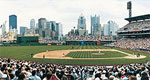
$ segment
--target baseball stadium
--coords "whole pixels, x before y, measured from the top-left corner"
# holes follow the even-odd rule
[[[88,35],[86,36],[69,35],[64,41],[48,41],[40,40],[38,36],[17,36],[17,40],[10,43],[4,42],[0,42],[0,69],[1,67],[0,74],[0,79],[5,80],[3,79],[10,80],[149,80],[150,70],[150,57],[149,53],[150,49],[150,14],[142,15],[126,18],[124,19],[128,21],[128,23],[122,27],[116,32],[118,36],[101,36],[101,33],[97,36]],[[129,11],[131,8],[129,5],[128,7]],[[131,2],[127,3],[131,5]]]

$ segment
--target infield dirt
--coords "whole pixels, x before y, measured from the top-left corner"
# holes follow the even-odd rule
[[[127,53],[117,50],[113,49],[75,49],[71,50],[63,50],[49,51],[44,52],[36,54],[32,57],[37,58],[43,58],[43,55],[45,55],[45,58],[54,59],[76,59],[81,60],[79,59],[84,60],[88,60],[103,59],[139,59],[146,58],[146,56],[142,55],[139,56],[141,57],[136,57],[136,55],[134,55]],[[128,56],[123,57],[119,57],[105,58],[75,58],[63,56],[64,55],[66,55],[71,52],[76,52],[77,51],[114,51],[122,53],[122,54],[126,54]]]

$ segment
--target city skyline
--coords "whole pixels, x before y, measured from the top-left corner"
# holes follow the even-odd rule
[[[43,1],[33,0],[1,0],[0,3],[1,14],[0,19],[0,24],[4,23],[6,21],[8,22],[8,16],[13,14],[17,15],[18,23],[18,31],[20,26],[27,26],[29,29],[30,25],[30,21],[31,19],[35,19],[37,24],[37,20],[42,17],[43,17],[51,21],[55,21],[60,22],[64,25],[63,30],[64,34],[68,33],[73,27],[77,25],[77,20],[79,15],[80,15],[82,12],[85,17],[87,21],[86,20],[87,28],[88,32],[90,32],[90,25],[91,27],[90,20],[90,16],[95,14],[99,16],[100,16],[100,20],[102,24],[102,25],[108,21],[111,20],[115,21],[118,25],[119,23],[119,27],[123,27],[128,22],[123,19],[127,17],[128,17],[127,3],[130,0],[111,0],[111,2],[110,4],[110,0],[104,0],[106,1],[100,0],[88,0],[90,1],[82,0],[41,0]],[[150,13],[149,5],[150,1],[146,0],[139,1],[133,0],[131,0],[133,5],[133,13],[132,17],[133,16],[148,14],[149,11]],[[6,24],[8,32],[8,27],[9,23]],[[84,2],[84,6],[83,4]]]

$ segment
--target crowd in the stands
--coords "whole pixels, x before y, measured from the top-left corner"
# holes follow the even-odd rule
[[[59,44],[60,43],[64,43],[65,41],[52,40],[40,40],[39,43],[55,43]]]
[[[101,40],[104,41],[110,41],[114,40],[118,40],[120,39],[116,36],[101,36]]]
[[[95,41],[99,40],[99,36],[87,35],[83,35],[79,36],[75,35],[76,36],[73,35],[71,35],[67,37],[66,40],[69,41]]]
[[[57,64],[41,63],[27,61],[21,60],[17,60],[4,58],[0,58],[0,79],[2,80],[6,79],[7,80],[149,80],[150,78],[150,69],[149,62],[146,63],[136,64],[118,65],[114,66],[89,66],[71,65],[61,65]]]
[[[66,40],[69,41],[98,41],[99,40],[99,36],[90,35],[82,36],[75,36],[71,35],[67,37]],[[118,40],[118,37],[114,36],[101,36],[101,40],[105,41]]]
[[[142,21],[132,22],[126,25],[122,28],[119,29],[118,32],[122,32],[135,31],[148,30],[150,29],[150,20],[146,20]]]
[[[105,46],[111,46],[123,48],[128,49],[146,49],[150,50],[150,43],[149,45],[150,41],[150,38],[124,38],[116,42],[114,42],[110,44],[106,44]]]

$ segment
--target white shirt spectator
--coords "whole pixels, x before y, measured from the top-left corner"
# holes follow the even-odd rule
[[[35,75],[36,76],[31,76],[30,79],[33,80],[41,80],[41,78],[39,76]]]
[[[0,78],[7,78],[7,74],[4,74],[1,70],[0,72]]]

